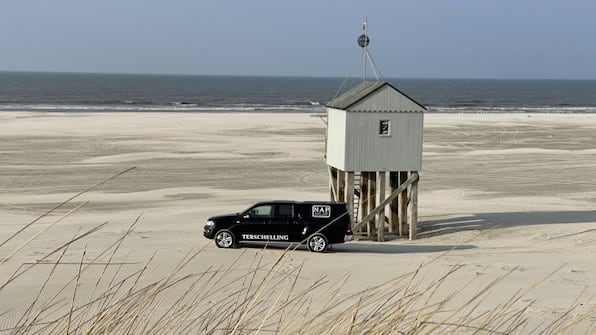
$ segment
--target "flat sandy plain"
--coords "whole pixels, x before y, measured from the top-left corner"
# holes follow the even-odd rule
[[[204,222],[211,215],[241,211],[256,201],[274,199],[327,200],[327,170],[323,157],[325,125],[319,115],[292,113],[165,113],[44,113],[4,112],[0,114],[0,242],[61,202],[130,166],[136,168],[84,194],[45,217],[0,248],[2,258],[77,205],[88,203],[42,234],[0,266],[1,283],[23,264],[34,262],[82,231],[107,222],[102,229],[68,249],[60,269],[56,277],[64,282],[76,272],[81,258],[89,260],[123,234],[139,216],[139,223],[122,246],[119,260],[132,266],[145,263],[155,252],[153,275],[166,272],[194,246],[205,247],[187,269],[198,272],[215,265],[236,263],[239,271],[247,268],[258,252],[268,261],[274,261],[284,250],[273,247],[262,251],[261,245],[223,251],[201,235]],[[519,304],[531,303],[525,313],[533,326],[558,319],[573,306],[572,315],[588,313],[587,324],[596,320],[596,115],[532,114],[426,114],[425,119],[424,154],[419,196],[419,240],[413,241],[396,238],[384,243],[362,240],[335,246],[327,254],[314,254],[301,247],[292,254],[288,267],[303,266],[300,276],[306,282],[325,276],[332,282],[350,276],[342,288],[343,296],[386,281],[424,265],[426,278],[438,277],[455,267],[459,269],[440,287],[447,292],[464,289],[455,299],[463,301],[500,276],[505,276],[480,303],[479,310],[490,310],[520,290],[527,290]],[[51,266],[40,265],[0,291],[0,330],[12,327],[36,295]],[[59,280],[49,286],[61,287]]]

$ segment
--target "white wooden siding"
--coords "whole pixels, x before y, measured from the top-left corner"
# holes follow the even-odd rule
[[[347,112],[345,158],[344,171],[420,171],[422,162],[422,141],[423,113],[399,113],[371,112],[367,113]],[[390,120],[390,136],[379,136],[379,126],[380,120]]]
[[[327,164],[337,168],[341,170],[346,171],[345,167],[346,153],[346,112],[338,109],[328,108],[327,113],[328,120],[327,125],[327,150],[326,154]]]
[[[420,171],[422,163],[423,131],[423,119],[425,108],[388,84],[369,92],[364,97],[352,96],[356,93],[347,93],[355,102],[350,102],[344,110],[339,107],[328,107],[327,164],[344,171]],[[389,135],[379,135],[380,120],[390,120],[390,126]],[[340,98],[338,105],[342,102]]]

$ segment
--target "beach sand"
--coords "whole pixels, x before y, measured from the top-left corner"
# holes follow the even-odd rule
[[[155,252],[151,277],[166,273],[196,245],[205,249],[186,269],[191,272],[234,263],[238,272],[247,269],[257,253],[271,263],[283,252],[283,248],[255,246],[224,250],[202,236],[203,225],[208,216],[241,211],[256,201],[276,199],[328,200],[328,175],[323,155],[326,126],[319,115],[296,113],[46,113],[6,112],[0,113],[0,242],[56,205],[128,167],[132,170],[84,194],[46,216],[0,248],[0,257],[5,257],[25,241],[81,203],[89,202],[42,234],[0,266],[2,283],[23,264],[34,262],[78,234],[106,222],[98,232],[68,248],[60,268],[49,288],[58,288],[77,272],[81,259],[90,260],[123,234],[138,217],[136,227],[120,248],[118,261],[132,267],[144,264]],[[532,303],[524,313],[532,327],[554,321],[574,306],[571,315],[590,314],[586,322],[596,322],[596,190],[596,114],[429,114],[425,116],[424,153],[419,193],[419,240],[393,239],[383,243],[361,240],[335,246],[326,254],[314,254],[301,247],[292,254],[287,267],[303,266],[299,278],[308,283],[324,276],[332,283],[349,276],[342,288],[341,296],[371,287],[423,266],[426,275],[413,281],[434,280],[454,268],[459,269],[440,287],[444,295],[462,289],[453,302],[461,304],[499,277],[506,276],[479,302],[479,311],[489,311],[518,292],[528,290],[519,303]],[[37,294],[51,267],[42,264],[0,290],[0,330],[12,327]],[[99,276],[99,270],[89,270],[90,279]],[[46,261],[57,261],[59,252]]]

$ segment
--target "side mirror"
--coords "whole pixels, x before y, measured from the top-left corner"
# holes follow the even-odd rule
[[[243,214],[243,218],[246,218],[244,219],[255,217],[257,213],[256,210],[252,209],[249,210]]]

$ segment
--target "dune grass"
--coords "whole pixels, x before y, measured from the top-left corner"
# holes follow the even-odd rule
[[[477,292],[466,292],[469,283],[461,283],[455,291],[449,291],[445,286],[462,267],[455,265],[440,275],[426,272],[428,265],[445,256],[440,255],[412,271],[405,272],[395,278],[357,292],[343,290],[350,282],[349,273],[335,282],[324,276],[314,280],[300,276],[306,264],[295,264],[296,254],[295,249],[278,250],[273,262],[264,258],[264,251],[242,250],[234,262],[215,267],[198,270],[192,265],[205,254],[205,244],[199,244],[190,250],[167,271],[160,270],[154,263],[156,252],[143,263],[128,262],[128,253],[122,246],[142,218],[142,213],[121,235],[93,256],[87,251],[88,240],[108,223],[101,223],[86,231],[73,232],[72,237],[32,263],[20,265],[10,277],[0,283],[0,302],[9,289],[41,266],[50,266],[38,280],[39,286],[11,324],[0,330],[0,334],[290,334],[570,334],[581,332],[596,333],[596,329],[590,318],[596,311],[574,304],[563,317],[554,322],[530,328],[526,314],[533,302],[523,302],[523,297],[536,286],[543,284],[550,274],[488,310],[482,302],[514,269],[497,278]],[[27,249],[33,239],[42,239],[46,231],[85,205],[81,203],[10,251],[1,253],[0,267],[12,261],[14,255]],[[0,246],[4,246],[25,230],[34,228],[36,222],[85,193],[131,170],[127,169],[81,192],[51,209],[3,241]],[[65,261],[74,244],[77,248],[78,262]],[[0,306],[0,319],[14,311],[3,302]],[[67,266],[71,271],[67,281],[60,279]]]

